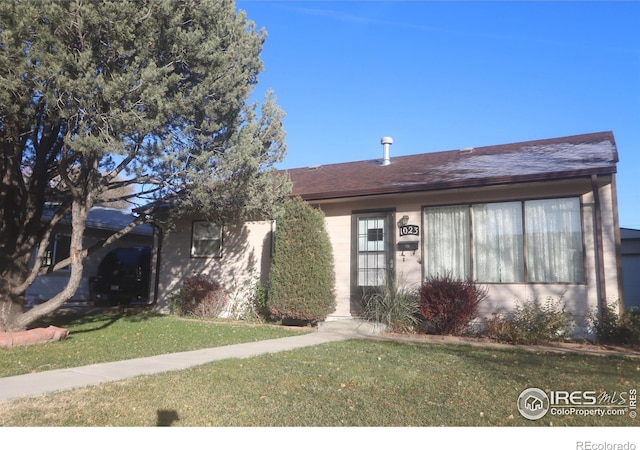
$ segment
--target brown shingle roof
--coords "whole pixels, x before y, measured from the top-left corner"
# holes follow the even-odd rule
[[[293,194],[308,200],[314,200],[430,190],[546,180],[616,173],[617,151],[612,131],[573,136],[459,150],[391,157],[391,164],[382,167],[381,160],[359,161],[288,170],[293,186]]]

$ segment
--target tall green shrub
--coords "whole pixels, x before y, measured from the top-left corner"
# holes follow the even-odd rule
[[[312,322],[324,319],[329,314],[335,310],[335,298],[334,287],[335,281],[332,246],[325,225],[322,211],[313,207],[299,197],[286,201],[283,213],[277,220],[275,239],[275,250],[270,274],[267,306],[272,315],[284,319],[295,319]]]

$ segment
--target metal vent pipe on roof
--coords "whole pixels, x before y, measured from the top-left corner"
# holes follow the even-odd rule
[[[390,137],[382,137],[381,139],[381,143],[383,146],[383,158],[382,165],[385,166],[390,164],[389,148],[392,143],[393,145],[393,139]]]

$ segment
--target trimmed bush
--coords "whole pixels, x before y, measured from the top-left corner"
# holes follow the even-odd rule
[[[282,319],[293,319],[308,322],[315,322],[323,319],[335,310],[336,304],[334,290],[335,281],[332,246],[326,228],[322,211],[313,207],[300,198],[294,198],[286,201],[282,216],[278,219],[275,235],[275,250],[270,273],[267,300],[267,307],[274,317]]]
[[[562,296],[557,300],[549,298],[543,303],[538,299],[516,305],[512,315],[502,315],[494,314],[486,323],[484,334],[491,339],[501,342],[514,344],[533,345],[560,341],[569,337],[574,325],[571,314],[566,311]]]
[[[367,290],[363,296],[364,311],[362,317],[366,320],[381,323],[385,325],[389,331],[402,333],[414,331],[419,322],[418,291],[407,287],[399,287],[394,284],[375,287]]]
[[[591,321],[599,343],[604,344],[627,346],[635,347],[640,345],[640,309],[634,308],[628,310],[621,314],[618,313],[618,302],[609,304],[600,316],[595,313],[591,315]]]
[[[268,295],[268,289],[266,285],[262,283],[258,277],[254,282],[252,292],[252,302],[256,317],[267,320],[269,319],[269,313],[267,301]]]
[[[185,279],[182,287],[179,292],[170,299],[169,303],[170,311],[174,314],[182,316],[189,315],[205,318],[215,318],[219,316],[228,304],[228,296],[225,290],[218,282],[210,280],[203,276],[199,275]]]
[[[487,296],[488,291],[486,287],[479,286],[470,280],[462,280],[453,278],[450,273],[443,276],[428,277],[423,283],[420,290],[419,309],[425,320],[428,332],[445,335],[462,335],[469,325],[477,316],[478,306]]]

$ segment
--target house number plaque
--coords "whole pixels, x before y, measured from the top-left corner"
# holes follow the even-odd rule
[[[419,236],[419,226],[417,225],[403,225],[399,227],[399,233],[400,237],[409,235],[414,236]]]

